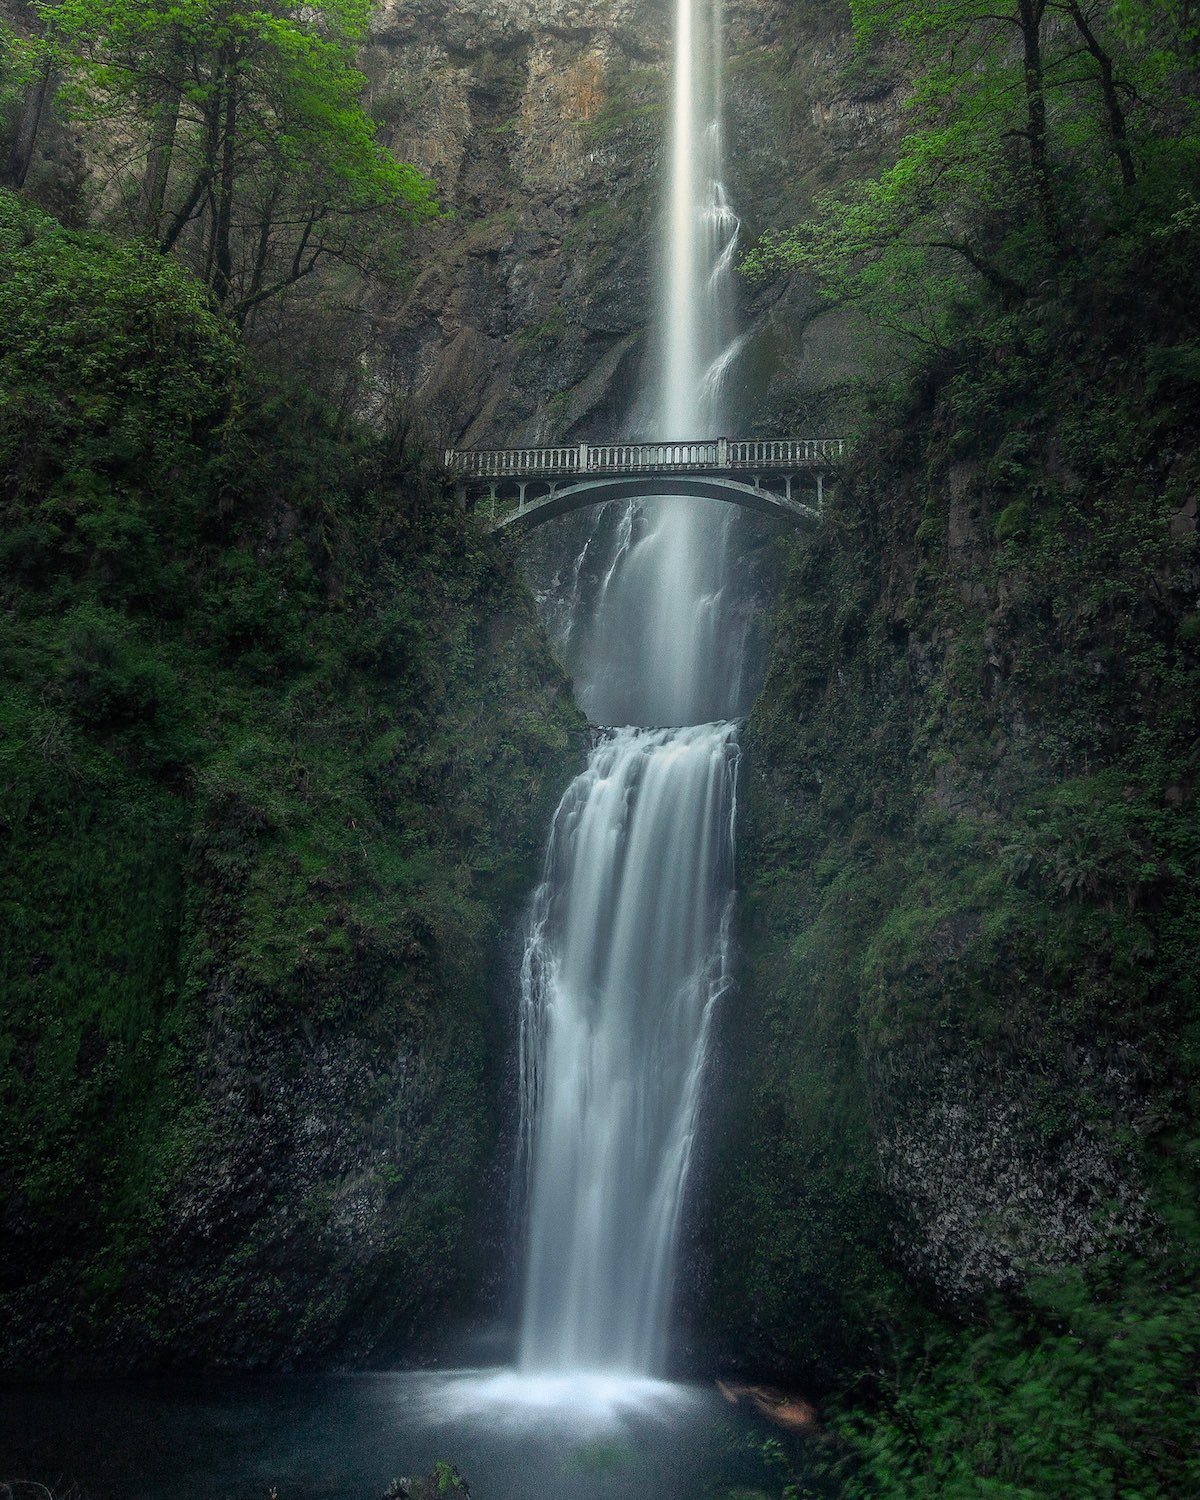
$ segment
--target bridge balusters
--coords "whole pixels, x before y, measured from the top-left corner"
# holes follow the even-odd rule
[[[844,455],[848,446],[844,439],[800,439],[770,440],[712,439],[592,445],[586,443],[540,448],[470,450],[444,449],[443,460],[447,470],[478,481],[512,478],[522,481],[541,475],[560,477],[590,473],[647,473],[715,468],[719,470],[759,472],[807,466],[819,469]]]

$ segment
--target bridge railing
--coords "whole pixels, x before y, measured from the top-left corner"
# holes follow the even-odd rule
[[[826,466],[842,456],[846,445],[842,439],[773,440],[738,440],[722,439],[632,444],[581,444],[557,447],[480,450],[445,450],[444,466],[463,477],[483,479],[580,476],[589,474],[640,473],[660,471],[681,472],[690,470],[765,471]]]

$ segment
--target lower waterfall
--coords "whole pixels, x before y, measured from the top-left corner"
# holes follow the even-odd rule
[[[652,1376],[664,1370],[672,1266],[682,1194],[691,1152],[709,1022],[715,1001],[727,985],[737,747],[733,723],[723,722],[676,729],[625,728],[603,734],[555,814],[543,882],[534,899],[522,973],[521,1067],[523,1159],[529,1175],[530,1217],[519,1366],[530,1373],[605,1369]]]

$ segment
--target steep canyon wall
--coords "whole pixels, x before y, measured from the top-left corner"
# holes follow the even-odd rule
[[[768,677],[747,729],[741,862],[743,979],[720,1041],[730,1066],[697,1269],[727,1356],[821,1380],[861,1359],[881,1325],[917,1321],[912,1296],[958,1316],[1073,1268],[1151,1262],[1192,1193],[1197,923],[1197,612],[1195,370],[1181,282],[1133,300],[1119,278],[1032,310],[983,346],[961,350],[872,423],[818,533],[791,544]]]
[[[389,313],[380,333],[445,438],[477,445],[611,434],[639,421],[632,394],[645,386],[652,288],[660,247],[660,178],[671,10],[664,0],[575,0],[536,6],[509,0],[468,7],[428,0],[421,5],[383,5],[365,59],[373,108],[393,149],[430,171],[452,216],[425,234],[415,283]],[[847,18],[841,7],[737,0],[726,6],[730,192],[749,234],[793,223],[812,193],[877,160],[900,115],[896,82],[884,66],[865,70],[852,61]],[[860,373],[863,359],[842,315],[821,311],[811,290],[800,283],[751,299],[745,313],[755,332],[734,378],[741,421],[824,414],[820,398]]]

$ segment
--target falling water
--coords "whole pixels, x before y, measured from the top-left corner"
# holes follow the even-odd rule
[[[581,703],[594,722],[680,724],[715,720],[746,711],[745,626],[730,595],[730,507],[717,501],[649,497],[630,503],[617,527],[610,564],[587,618],[572,620],[569,655]],[[735,253],[741,228],[723,183],[721,0],[677,0],[666,222],[658,303],[658,353],[650,438],[683,439],[720,436],[724,415],[722,399],[730,369],[742,347],[734,322]]]
[[[727,981],[737,749],[734,716],[740,711],[742,642],[729,606],[726,508],[715,502],[650,497],[629,506],[608,536],[609,556],[585,615],[578,585],[583,554],[576,560],[567,629],[581,702],[595,723],[632,726],[600,732],[587,768],[568,790],[555,814],[542,884],[533,903],[523,966],[521,1051],[523,1175],[528,1187],[529,1227],[519,1365],[526,1374],[567,1376],[597,1369],[647,1377],[664,1371],[677,1229],[695,1131],[709,1020]],[[716,435],[723,378],[737,350],[731,318],[731,276],[739,226],[721,181],[720,0],[677,0],[655,435],[667,439]]]
[[[609,1368],[651,1373],[663,1368],[666,1345],[667,1291],[681,1198],[693,1138],[707,1023],[728,975],[728,905],[736,748],[731,723],[667,730],[621,729],[600,739],[587,769],[570,787],[556,815],[544,882],[536,896],[528,949],[523,1046],[532,1129],[529,1144],[534,1187],[521,1363],[535,1369]]]

